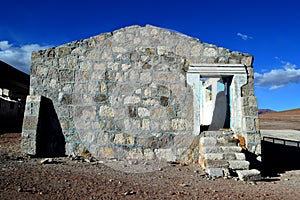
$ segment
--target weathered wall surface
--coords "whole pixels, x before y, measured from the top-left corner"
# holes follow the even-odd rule
[[[196,39],[163,29],[151,26],[142,27],[138,26],[132,26],[110,33],[106,33],[84,40],[77,41],[53,48],[32,53],[30,96],[32,100],[41,95],[52,100],[65,138],[66,146],[66,154],[79,154],[89,151],[93,156],[111,158],[119,157],[128,158],[164,158],[168,160],[175,160],[192,145],[193,135],[193,95],[192,90],[186,82],[186,69],[190,63],[240,63],[246,65],[249,73],[249,78],[253,77],[252,62],[252,57],[212,45],[203,43]],[[27,142],[31,138],[38,114],[28,113],[33,105],[28,97],[23,128],[23,152],[29,152],[35,146],[34,142]],[[248,84],[243,87],[243,108],[247,109],[250,105],[254,112],[249,113],[243,112],[253,118],[245,118],[245,123],[255,123],[257,114],[255,110],[256,102],[253,92],[253,79],[249,79]],[[253,144],[258,144],[257,138],[249,138]],[[250,126],[251,132],[257,131],[256,126]],[[28,117],[35,119],[34,123]]]

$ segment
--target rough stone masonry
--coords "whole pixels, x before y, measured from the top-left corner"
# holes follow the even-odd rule
[[[172,161],[186,160],[190,162],[197,161],[197,147],[200,133],[201,103],[198,96],[200,86],[195,84],[203,76],[215,76],[215,74],[207,73],[202,69],[216,69],[220,77],[224,74],[231,77],[232,83],[231,128],[235,134],[244,137],[247,150],[256,154],[260,154],[260,137],[256,99],[254,95],[254,82],[253,77],[252,56],[201,42],[197,39],[164,29],[148,25],[144,27],[138,26],[132,26],[86,39],[72,42],[63,45],[32,53],[31,63],[30,94],[27,99],[22,136],[22,149],[24,153],[40,156],[77,155],[90,156],[99,158],[138,159],[164,159]],[[237,68],[245,74],[233,74]],[[191,71],[195,68],[197,72]]]

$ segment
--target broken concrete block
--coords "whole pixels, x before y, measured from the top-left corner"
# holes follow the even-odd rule
[[[257,181],[261,179],[261,174],[259,170],[255,169],[250,169],[252,170],[237,170],[236,173],[237,173],[240,180],[245,181]]]
[[[213,177],[223,177],[224,175],[223,170],[219,168],[209,168],[206,170],[209,175]]]

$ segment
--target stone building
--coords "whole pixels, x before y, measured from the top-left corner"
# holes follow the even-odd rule
[[[25,102],[26,98],[29,93],[29,75],[22,72],[18,70],[4,62],[0,61],[0,133],[18,133],[22,132],[22,126],[25,106]]]
[[[221,141],[229,135],[240,140],[231,140],[237,151],[227,152],[229,147],[224,150],[209,153],[224,153],[233,155],[235,160],[244,160],[241,149],[256,155],[260,155],[260,137],[256,99],[254,95],[253,59],[251,55],[231,51],[227,49],[203,42],[185,35],[149,25],[144,27],[132,26],[86,39],[72,42],[56,47],[32,53],[30,87],[30,94],[27,98],[27,102],[22,137],[22,149],[24,153],[45,156],[68,154],[91,156],[98,158],[139,159],[164,159],[172,161],[199,162],[208,168],[209,147],[218,146]],[[222,166],[210,168],[218,169],[227,168]]]

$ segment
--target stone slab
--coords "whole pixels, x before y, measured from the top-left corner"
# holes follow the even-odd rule
[[[216,178],[220,177],[223,177],[224,175],[224,173],[222,169],[218,168],[208,168],[206,171],[209,175],[213,177],[218,177]]]
[[[248,161],[236,160],[231,160],[233,161],[228,161],[229,165],[229,168],[234,170],[243,169],[249,169],[249,163]]]
[[[229,161],[221,160],[206,160],[206,167],[209,168],[228,168],[230,166],[228,162]]]
[[[212,137],[223,136],[223,131],[205,131],[204,130],[203,135],[207,137]]]
[[[252,170],[237,170],[236,173],[237,173],[240,180],[245,181],[257,181],[261,179],[261,174],[259,170],[255,169],[250,169]]]
[[[212,137],[201,137],[200,139],[200,143],[201,145],[214,146],[218,143],[217,142],[216,138]]]
[[[217,146],[213,147],[202,147],[202,152],[200,153],[237,153],[241,152],[242,148],[237,146]]]

